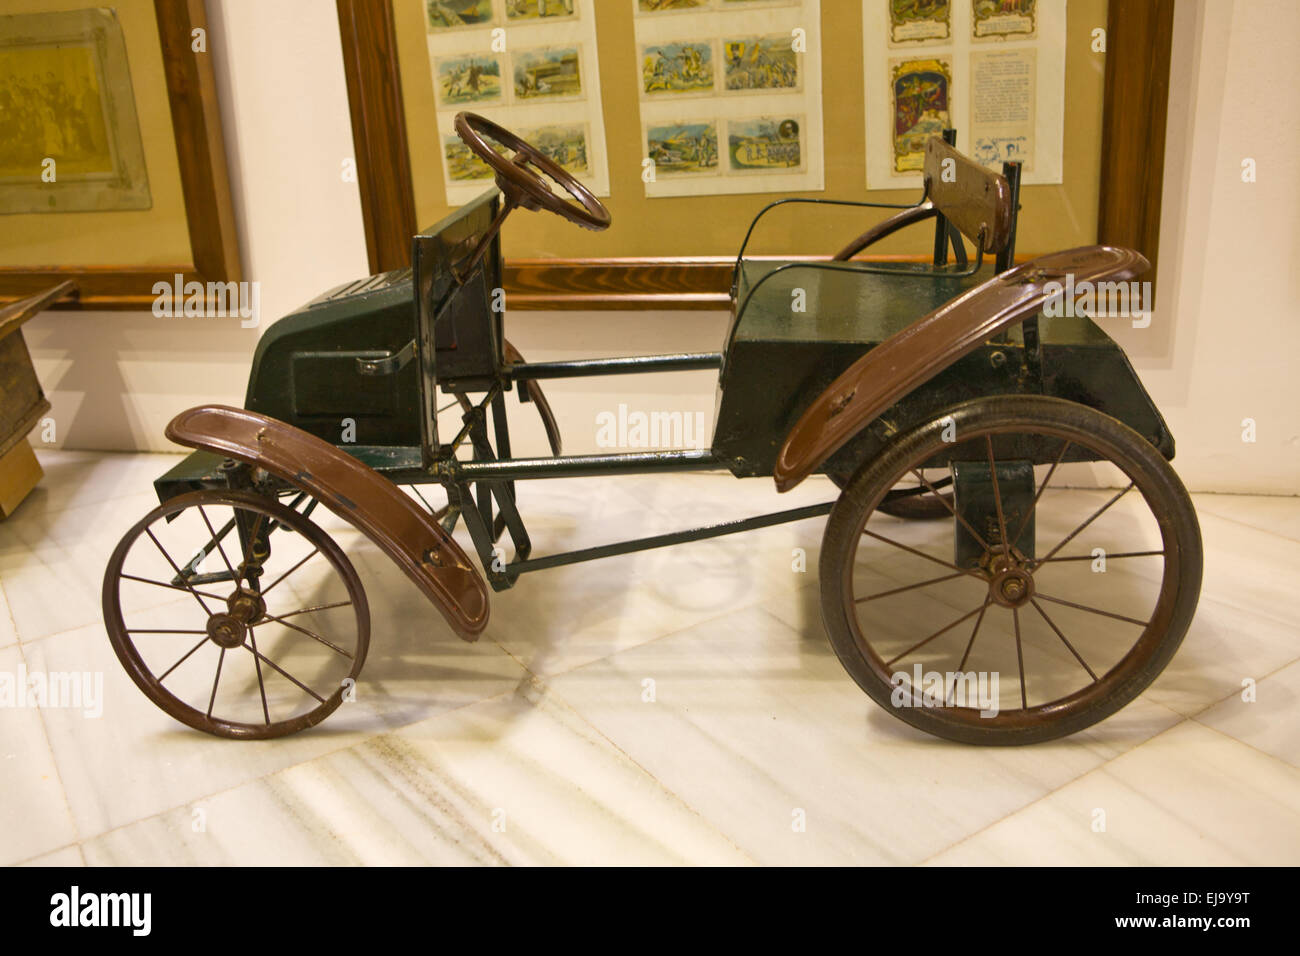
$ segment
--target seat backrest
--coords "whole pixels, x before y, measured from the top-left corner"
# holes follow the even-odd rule
[[[946,219],[987,253],[998,253],[1007,245],[1012,230],[1013,216],[1011,188],[1005,177],[989,170],[967,157],[937,135],[926,142],[924,166],[924,180],[926,196]]]

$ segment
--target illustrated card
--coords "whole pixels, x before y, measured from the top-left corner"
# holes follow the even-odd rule
[[[951,125],[950,99],[952,91],[952,64],[949,58],[935,58],[898,60],[891,63],[892,129],[893,169],[899,173],[921,170],[923,166],[925,142]]]
[[[583,85],[580,62],[580,49],[576,46],[562,46],[519,51],[514,53],[511,59],[515,101],[530,101],[580,98],[583,94]]]
[[[493,0],[425,0],[425,10],[427,26],[430,31],[438,31],[487,26],[495,23],[495,14]]]
[[[433,63],[438,103],[442,106],[453,107],[487,103],[502,102],[504,95],[501,58],[495,55],[469,54],[438,59]]]
[[[889,0],[889,42],[892,47],[923,42],[948,40],[952,35],[952,13],[950,0]]]
[[[727,132],[729,169],[734,172],[787,172],[800,169],[803,163],[803,152],[800,134],[802,117],[763,117],[728,121]]]
[[[722,43],[724,63],[725,89],[729,91],[748,91],[763,92],[777,90],[798,90],[800,83],[798,63],[799,58],[789,34],[775,34],[766,36],[726,39]]]
[[[646,130],[646,155],[654,161],[657,174],[669,176],[688,174],[717,174],[719,166],[717,122],[709,120],[691,122],[652,124]]]
[[[674,41],[642,45],[640,49],[640,74],[642,93],[648,96],[678,96],[704,93],[711,94],[715,91],[715,72],[712,43],[705,41]]]
[[[1028,39],[1037,35],[1037,0],[971,0],[972,14],[972,34],[975,39]]]
[[[573,17],[575,13],[574,0],[506,0],[506,16],[509,23],[520,23],[536,20],[550,20]]]

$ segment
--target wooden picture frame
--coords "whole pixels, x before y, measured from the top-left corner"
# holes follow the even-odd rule
[[[158,296],[151,290],[158,281],[172,285],[179,273],[185,282],[236,282],[241,276],[235,224],[211,54],[192,52],[194,30],[208,30],[204,0],[153,0],[178,161],[192,261],[146,267],[97,263],[32,267],[0,267],[0,304],[16,301],[70,278],[77,285],[78,296],[53,308],[109,310],[137,310],[150,308]]]
[[[1097,241],[1130,247],[1142,252],[1155,266],[1158,244],[1174,0],[1109,0],[1101,143],[1101,174]],[[409,266],[411,238],[418,230],[391,0],[336,0],[344,53],[361,200],[372,273]],[[715,310],[727,307],[732,257],[704,257],[508,259],[505,264],[506,293],[511,308],[525,310],[581,309],[598,310],[683,309]],[[1023,250],[1016,257],[1019,262],[1048,250]],[[926,257],[894,256],[866,257],[893,260]]]

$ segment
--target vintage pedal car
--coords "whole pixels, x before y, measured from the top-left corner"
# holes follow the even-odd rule
[[[197,450],[154,483],[161,503],[127,532],[107,563],[103,613],[113,649],[134,681],[161,709],[194,728],[233,738],[270,738],[313,726],[339,707],[361,670],[369,643],[369,612],[361,581],[343,550],[311,519],[319,505],[352,524],[398,564],[462,639],[474,641],[488,622],[489,589],[510,588],[524,573],[829,514],[819,566],[822,619],[840,662],[864,691],[900,719],[938,736],[977,744],[1021,744],[1068,735],[1111,715],[1141,693],[1169,662],[1189,626],[1199,595],[1202,557],[1198,525],[1189,497],[1169,465],[1174,441],[1120,348],[1087,316],[1043,314],[1062,286],[1130,280],[1148,267],[1137,252],[1100,245],[1071,249],[1012,266],[1020,168],[991,173],[954,150],[950,132],[927,143],[924,193],[829,257],[781,261],[744,254],[757,225],[777,206],[834,202],[797,198],[773,203],[756,216],[735,263],[730,327],[721,351],[529,364],[507,341],[493,291],[503,286],[499,228],[515,207],[547,211],[596,231],[611,221],[601,202],[543,152],[480,116],[462,113],[456,132],[495,171],[498,186],[414,239],[412,267],[334,289],[270,327],[258,345],[243,409],[209,405],[183,411],[167,427],[168,438]],[[737,477],[772,477],[779,492],[823,472],[840,488],[837,501],[566,553],[535,556],[515,497],[522,480],[725,468]],[[719,398],[712,448],[590,455],[562,455],[559,429],[538,383],[544,379],[716,368]],[[936,224],[932,265],[868,263],[853,257],[895,230],[930,219]],[[542,416],[552,456],[512,456],[505,395],[513,390]],[[400,490],[400,485],[442,485],[448,504],[433,511]],[[456,435],[439,434],[438,413],[444,398],[463,413]],[[462,518],[483,571],[450,535]],[[807,308],[791,311],[797,289]]]

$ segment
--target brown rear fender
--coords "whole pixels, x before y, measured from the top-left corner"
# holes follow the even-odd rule
[[[1070,274],[1079,291],[1083,282],[1127,280],[1146,271],[1150,265],[1140,253],[1124,248],[1095,245],[1044,255],[1007,271],[962,294],[874,347],[839,376],[804,412],[786,438],[773,471],[778,491],[784,492],[796,486],[891,405],[996,334],[1038,312]]]
[[[286,423],[250,411],[219,405],[194,407],[176,416],[166,428],[166,437],[179,444],[216,453],[253,465],[311,494],[335,514],[348,521],[387,553],[435,605],[458,635],[468,641],[475,641],[486,625],[489,615],[488,592],[484,581],[463,550],[438,523],[389,480],[327,442]]]

